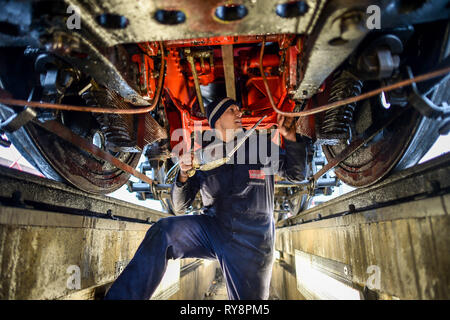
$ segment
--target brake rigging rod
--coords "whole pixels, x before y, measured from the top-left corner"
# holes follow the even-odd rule
[[[83,150],[101,159],[130,174],[151,185],[155,182],[144,174],[136,170],[132,167],[113,156],[109,153],[96,146],[85,139],[79,136],[74,133],[68,128],[64,126],[57,121],[53,120],[44,122],[43,123],[37,120],[33,120],[33,123],[71,143]]]

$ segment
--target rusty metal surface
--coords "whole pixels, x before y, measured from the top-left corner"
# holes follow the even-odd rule
[[[334,171],[340,180],[349,185],[355,187],[366,187],[379,181],[389,174],[396,166],[401,159],[406,157],[405,155],[416,132],[425,128],[422,120],[417,112],[413,110],[410,110],[401,117],[385,128],[380,134],[341,163]],[[346,147],[346,144],[339,144],[334,146],[324,146],[323,150],[329,162]],[[432,135],[430,130],[428,134],[431,140]],[[432,128],[428,122],[428,129]],[[418,155],[414,158],[420,157],[422,155]]]
[[[307,99],[314,95],[325,80],[355,49],[364,38],[369,31],[364,24],[365,10],[369,4],[367,1],[359,1],[357,5],[353,6],[349,5],[348,1],[332,1],[324,10],[323,14],[317,24],[317,28],[312,35],[304,45],[306,50],[301,54],[305,59],[300,71],[303,76],[299,86],[296,89],[293,94],[293,99]]]
[[[357,47],[370,31],[366,25],[369,16],[366,11],[370,5],[377,5],[381,10],[381,28],[387,28],[410,24],[422,23],[427,21],[448,18],[448,14],[444,0],[433,0],[417,3],[413,5],[396,1],[360,1],[338,0],[336,1],[328,1],[324,7],[313,31],[304,45],[305,50],[301,55],[306,59],[300,71],[303,76],[300,84],[293,93],[293,99],[307,99],[314,95],[325,80]]]
[[[338,214],[348,214],[373,207],[379,207],[385,205],[389,205],[396,201],[401,202],[403,198],[409,201],[414,199],[444,192],[447,192],[450,187],[450,152],[446,154],[411,168],[396,173],[384,180],[374,185],[364,188],[360,188],[351,192],[307,210],[295,217],[282,221],[277,224],[278,227],[285,227],[291,225],[304,223],[332,216]]]
[[[353,139],[351,143],[344,148],[340,153],[336,155],[331,159],[315,174],[311,177],[315,182],[323,175],[333,168],[344,162],[362,147],[368,143],[386,127],[396,120],[400,116],[404,113],[405,110],[400,110],[390,116],[392,117],[388,120],[384,122],[382,126],[370,128],[366,131],[364,137],[358,137]]]
[[[69,30],[63,29],[61,30],[54,30],[49,39],[42,41],[49,49],[52,53],[64,55],[64,59],[81,71],[93,77],[98,83],[116,91],[124,98],[135,105],[142,106],[150,105],[149,101],[145,100],[139,93],[137,89],[137,84],[131,70],[131,61],[123,47],[107,48],[101,47],[99,39],[89,39],[74,32],[68,32]],[[89,59],[81,58],[76,54],[67,54],[66,50],[70,53],[81,52],[88,55]]]
[[[139,115],[139,123],[135,125],[135,119],[132,114],[117,114],[95,113],[93,114],[101,126],[100,128],[105,137],[107,150],[115,151],[136,152],[141,152],[144,146],[168,137],[166,130],[154,119],[150,113]],[[88,92],[82,96],[88,95],[88,99],[94,102],[94,106],[100,107],[109,106],[119,109],[131,109],[132,105],[124,101],[118,94],[113,91],[107,89],[92,92]]]
[[[144,140],[144,145],[152,144],[153,143],[162,139],[166,139],[168,138],[168,134],[166,130],[149,114],[144,114],[145,118],[144,122],[145,128],[143,140]]]
[[[93,114],[100,126],[100,130],[104,136],[105,149],[113,151],[126,151],[137,152],[135,134],[136,129],[134,125],[134,120],[133,115],[115,114],[94,114]],[[130,109],[131,105],[125,102],[116,92],[107,89],[105,90],[90,90],[83,94],[83,98],[86,100],[88,105],[96,107],[112,106],[118,109]]]
[[[295,33],[309,33],[317,18],[325,1],[306,0],[308,7],[306,13],[297,18],[283,18],[277,15],[275,10],[277,4],[287,2],[282,0],[239,0],[232,4],[244,4],[249,12],[242,20],[224,22],[215,17],[214,12],[217,7],[227,3],[223,0],[195,0],[191,1],[163,0],[133,2],[121,0],[106,1],[94,0],[69,0],[65,2],[79,7],[84,25],[110,46],[122,43],[127,43],[166,40],[188,39],[226,35],[249,35]],[[112,13],[123,16],[130,22],[125,29],[107,29],[100,27],[96,19],[98,15]],[[163,25],[153,18],[157,10],[179,10],[185,14],[186,18],[184,23],[172,25]]]

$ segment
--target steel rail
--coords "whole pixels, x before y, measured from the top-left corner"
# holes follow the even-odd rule
[[[1,166],[0,167],[0,199],[0,207],[5,206],[25,208],[49,212],[63,213],[109,219],[123,221],[143,223],[153,223],[157,221],[161,218],[171,216],[171,214],[114,198],[107,195],[89,193],[76,188],[63,182],[42,178],[33,174]]]
[[[431,197],[440,196],[450,192],[450,154],[449,152],[440,156],[409,168],[396,172],[384,179],[370,186],[359,188],[304,211],[298,215],[278,222],[276,226],[278,228],[307,223],[369,210],[373,210],[380,208]]]

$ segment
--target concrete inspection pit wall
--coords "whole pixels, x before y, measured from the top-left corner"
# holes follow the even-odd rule
[[[101,299],[110,285],[131,259],[151,224],[116,221],[106,219],[0,206],[0,299]],[[202,299],[215,277],[216,264],[195,259],[183,259],[172,262],[178,265],[178,277],[167,285],[161,283],[162,290],[157,290],[154,298],[169,299]]]
[[[397,173],[370,187],[362,188],[303,212],[297,216],[277,223],[275,260],[271,285],[270,299],[450,299],[450,236],[449,232],[450,190],[450,153],[423,164]],[[0,299],[101,299],[111,284],[130,261],[151,225],[167,214],[103,197],[90,195],[56,182],[38,178],[12,170],[0,168]],[[183,259],[170,262],[169,273],[152,299],[204,299],[216,275],[218,263],[197,259]]]
[[[409,169],[397,173],[379,184],[363,189],[356,190],[351,193],[308,210],[293,219],[280,222],[276,232],[276,258],[273,270],[272,285],[272,296],[280,299],[450,299],[450,220],[449,216],[450,204],[450,154]]]

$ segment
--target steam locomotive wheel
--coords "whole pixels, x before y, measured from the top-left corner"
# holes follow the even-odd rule
[[[439,135],[437,131],[437,125],[431,120],[423,117],[416,111],[411,109],[406,111],[402,116],[385,128],[370,142],[358,150],[338,165],[335,169],[336,176],[342,181],[348,185],[355,187],[363,187],[371,185],[377,182],[393,171],[398,171],[417,164],[424,155],[437,139]],[[348,146],[342,143],[337,145],[325,146],[323,148],[327,161],[332,160]]]
[[[8,134],[8,138],[24,157],[36,168],[48,178],[59,181],[67,181],[77,188],[87,192],[99,194],[107,194],[116,190],[128,181],[130,175],[102,160],[98,159],[87,153],[70,143],[63,140],[51,133],[30,123],[11,134]],[[99,137],[99,131],[96,131],[92,125],[95,121],[90,114],[86,114],[80,115],[72,115],[66,118],[73,120],[69,123],[64,123],[74,132],[89,141],[94,141],[94,136]],[[112,155],[133,167],[137,166],[140,157],[140,153],[117,152]],[[0,109],[0,117],[5,119],[8,115],[6,109]],[[79,127],[81,123],[85,127]]]
[[[107,194],[116,190],[128,181],[130,175],[108,163],[85,152],[76,146],[37,126],[30,122],[12,133],[7,133],[8,138],[24,158],[47,178],[58,181],[66,181],[77,188],[87,192],[98,194]],[[59,59],[53,56],[40,55],[36,57],[23,55],[24,48],[3,49],[0,56],[0,77],[6,91],[11,93],[15,97],[21,99],[28,99],[31,92],[40,92],[35,90],[38,74],[48,69],[65,70],[71,68]],[[91,113],[81,112],[47,112],[44,118],[57,120],[76,134],[107,151],[104,142],[103,133],[100,129],[100,124]],[[71,87],[67,88],[66,93],[75,92],[75,94],[68,94],[63,97],[61,103],[82,105],[86,102],[78,96],[78,92],[85,84],[74,80]],[[131,166],[136,167],[140,158],[140,153],[118,152],[109,151],[112,155]],[[7,120],[13,113],[12,109],[0,107],[0,119]],[[31,99],[52,102],[45,97],[37,93]],[[45,63],[41,64],[44,70],[38,71],[36,61],[40,56]],[[41,115],[42,110],[38,110],[38,119]]]

